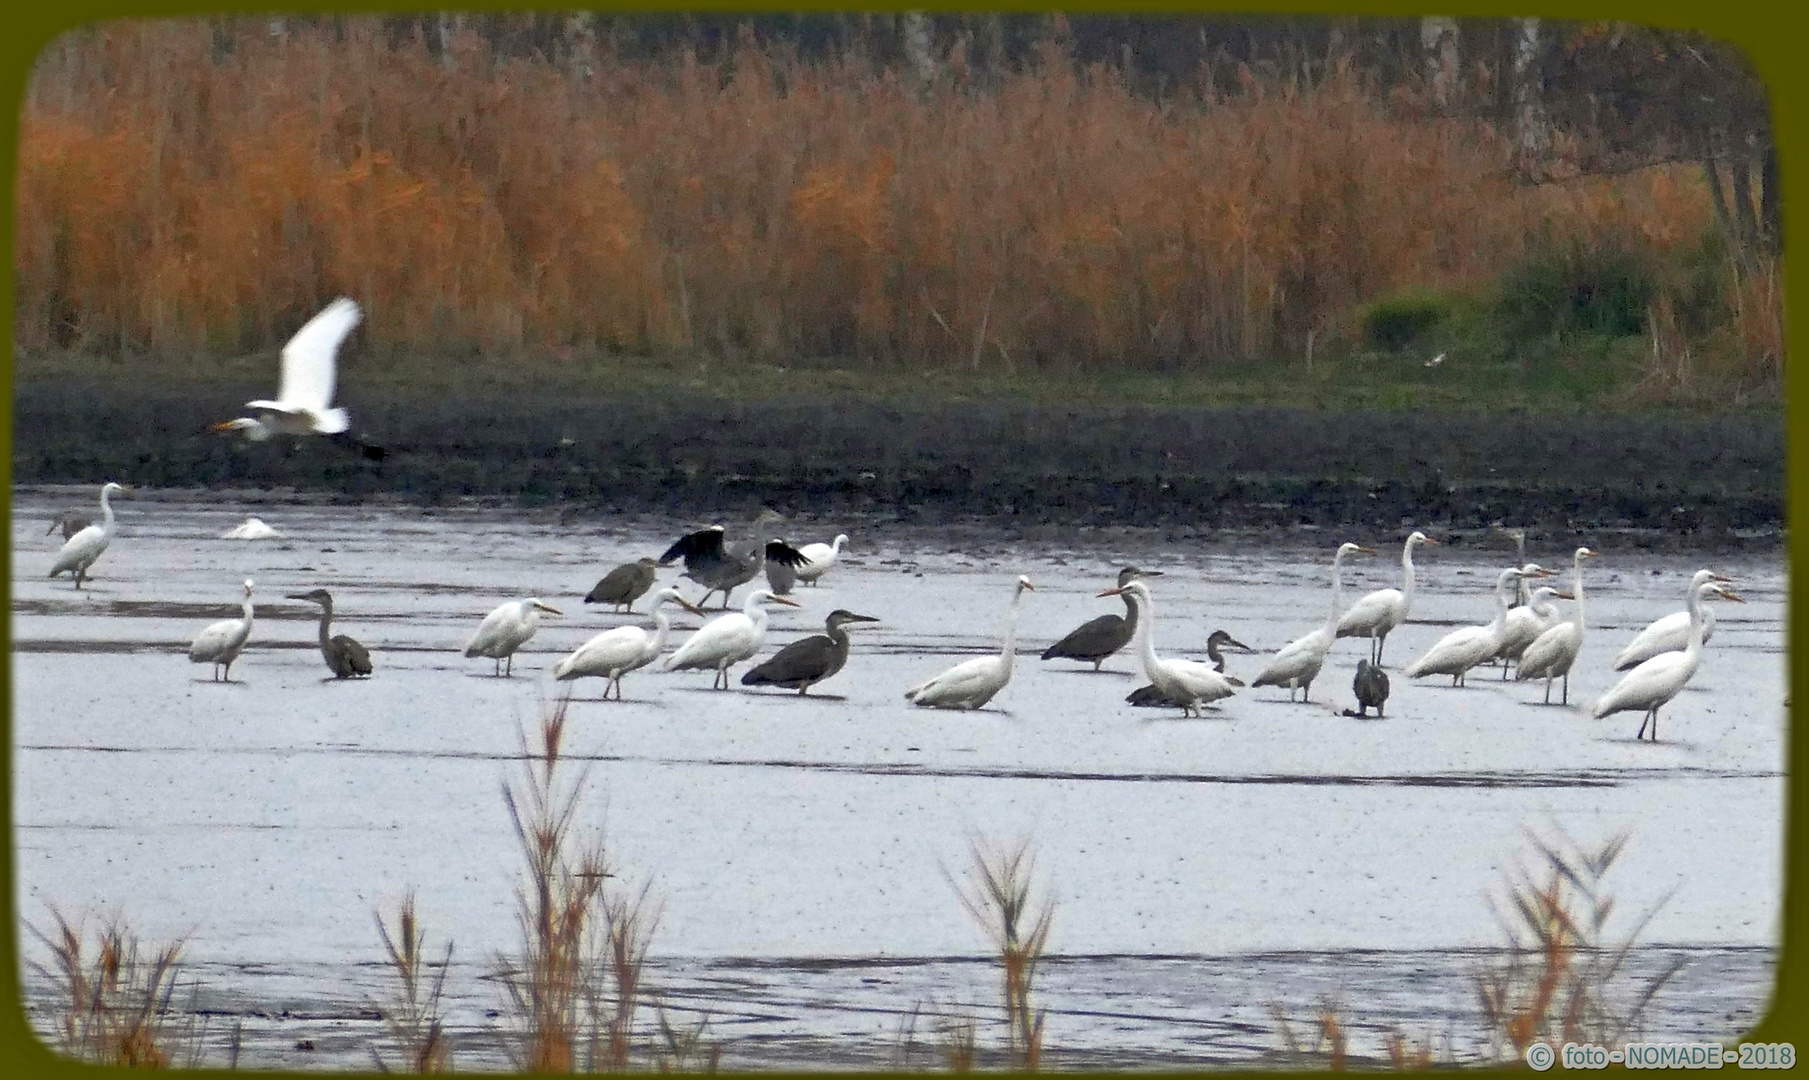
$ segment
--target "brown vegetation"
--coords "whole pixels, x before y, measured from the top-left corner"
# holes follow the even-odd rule
[[[177,988],[182,942],[173,942],[148,955],[141,955],[139,938],[117,915],[94,934],[92,959],[88,954],[88,930],[81,920],[72,923],[53,906],[50,913],[54,926],[49,934],[28,923],[29,929],[49,951],[51,963],[31,963],[56,989],[53,1045],[64,1053],[87,1062],[116,1067],[152,1069],[197,1064],[202,1040],[193,1012],[172,1012],[171,1001]]]
[[[1411,288],[1479,289],[1527,254],[1566,244],[1616,245],[1663,260],[1712,229],[1711,199],[1698,169],[1686,164],[1530,186],[1514,182],[1509,141],[1488,122],[1434,115],[1398,91],[1385,98],[1347,65],[1312,86],[1247,73],[1241,93],[1140,94],[1116,68],[1078,65],[1052,40],[1023,68],[971,83],[955,72],[930,86],[855,57],[808,64],[782,46],[745,41],[709,63],[680,50],[656,60],[618,58],[601,43],[582,64],[506,55],[464,30],[436,57],[419,36],[393,38],[375,18],[276,28],[264,20],[117,21],[69,33],[41,55],[23,108],[17,193],[16,336],[23,348],[221,355],[273,345],[327,297],[350,293],[372,312],[362,334],[377,354],[487,355],[702,352],[733,358],[814,356],[1010,370],[1036,366],[1164,369],[1215,360],[1297,354],[1354,330],[1358,305]],[[1769,269],[1738,279],[1739,344],[1781,365],[1781,294]]]
[[[1035,861],[1033,846],[1027,838],[1007,847],[980,838],[970,842],[971,874],[968,884],[957,888],[963,906],[991,939],[1002,971],[1008,1068],[1034,1072],[1040,1065],[1046,1014],[1034,1004],[1035,979],[1053,926],[1054,900],[1047,895],[1033,900]],[[957,1021],[942,1028],[945,1058],[954,1071],[967,1071],[974,1059],[974,1027]]]

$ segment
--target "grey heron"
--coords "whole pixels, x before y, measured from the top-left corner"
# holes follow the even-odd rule
[[[838,673],[844,666],[849,655],[851,640],[845,624],[860,622],[879,622],[877,618],[854,613],[838,608],[826,617],[824,634],[810,636],[790,643],[773,656],[744,674],[740,683],[751,686],[770,685],[797,690],[800,696],[805,695],[810,687]]]
[[[371,675],[373,668],[368,649],[348,635],[330,635],[330,626],[333,614],[333,598],[325,588],[317,588],[305,593],[286,594],[286,598],[312,602],[321,606],[319,629],[319,645],[324,659],[333,676],[340,679]]]
[[[584,598],[584,603],[608,603],[632,613],[632,603],[651,589],[655,581],[657,563],[653,558],[644,557],[636,561],[617,566],[607,573]]]
[[[1125,605],[1126,615],[1108,614],[1098,616],[1084,623],[1042,652],[1041,659],[1065,658],[1092,663],[1095,671],[1100,671],[1103,661],[1132,641],[1138,626],[1138,609],[1130,593],[1122,592],[1122,587],[1141,577],[1161,576],[1162,571],[1147,571],[1131,566],[1120,569],[1117,580],[1118,590],[1098,595],[1119,595]]]
[[[664,566],[682,558],[686,567],[684,575],[705,586],[706,590],[698,603],[701,608],[712,593],[719,591],[724,594],[723,611],[728,609],[732,589],[752,580],[763,571],[769,559],[796,568],[804,559],[801,552],[775,537],[773,526],[785,518],[772,510],[765,510],[754,520],[752,540],[733,544],[726,544],[723,527],[718,525],[688,534],[671,545],[659,558],[658,565]]]

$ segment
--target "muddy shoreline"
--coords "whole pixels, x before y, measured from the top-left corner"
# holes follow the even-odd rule
[[[386,451],[380,461],[331,440],[246,444],[205,430],[266,387],[23,381],[14,387],[14,484],[96,483],[114,478],[151,487],[272,492],[335,502],[396,501],[419,505],[513,504],[579,514],[652,514],[729,519],[764,503],[794,515],[938,526],[979,520],[1016,529],[1125,527],[1185,537],[1221,531],[1329,528],[1476,530],[1504,520],[1543,537],[1608,533],[1629,548],[1763,550],[1781,548],[1784,519],[1784,418],[1764,416],[1317,413],[1298,410],[1048,406],[1011,402],[900,404],[826,400],[733,402],[677,391],[589,399],[572,396],[369,395],[349,400],[359,434]]]

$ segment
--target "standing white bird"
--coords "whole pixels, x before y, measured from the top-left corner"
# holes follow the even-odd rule
[[[1546,681],[1544,703],[1549,705],[1549,693],[1553,679],[1563,677],[1563,691],[1561,704],[1568,705],[1568,675],[1580,653],[1586,628],[1585,599],[1582,570],[1583,560],[1599,554],[1586,547],[1578,547],[1574,555],[1574,586],[1572,592],[1576,606],[1571,618],[1542,632],[1523,652],[1515,676],[1518,681],[1543,677]]]
[[[849,539],[846,534],[838,534],[831,544],[817,543],[808,544],[799,549],[801,553],[807,561],[795,569],[796,579],[814,587],[820,578],[836,565],[840,552]]]
[[[766,590],[756,590],[747,597],[742,612],[723,615],[700,627],[662,666],[665,671],[710,668],[717,670],[712,689],[729,689],[728,668],[755,655],[763,644],[768,621],[764,603],[769,602],[795,607],[802,605]]]
[[[241,618],[218,621],[207,626],[193,639],[188,657],[193,663],[210,662],[213,666],[213,679],[219,681],[222,677],[221,667],[224,666],[224,680],[230,682],[230,667],[242,652],[252,630],[254,611],[252,599],[254,584],[250,578],[243,580],[244,597]]]
[[[1695,673],[1701,662],[1703,645],[1703,601],[1717,597],[1744,603],[1743,599],[1715,581],[1705,582],[1692,596],[1690,604],[1691,634],[1683,653],[1666,652],[1642,662],[1626,675],[1592,707],[1591,715],[1598,719],[1619,711],[1643,710],[1645,714],[1636,739],[1643,738],[1648,722],[1652,732],[1651,741],[1657,742],[1657,711],[1675,696]]]
[[[918,706],[942,708],[977,709],[984,705],[1011,680],[1015,667],[1015,636],[1022,593],[1035,588],[1026,576],[1018,576],[1008,613],[1000,655],[980,657],[963,662],[906,691],[904,696]]]
[[[336,382],[336,354],[344,340],[363,316],[356,302],[341,296],[304,324],[282,349],[280,385],[276,400],[253,400],[246,405],[255,415],[214,425],[214,430],[238,430],[251,440],[260,442],[274,435],[342,434],[351,422],[345,409],[331,407]]]
[[[553,669],[554,678],[563,682],[591,675],[608,679],[603,695],[606,700],[613,686],[617,700],[621,699],[621,677],[649,664],[663,652],[670,632],[670,615],[663,609],[666,604],[675,603],[696,615],[702,615],[704,611],[685,600],[675,589],[667,588],[655,594],[650,613],[656,625],[652,633],[638,626],[620,626],[599,633],[557,663]]]
[[[1658,619],[1641,631],[1613,660],[1614,670],[1628,670],[1653,657],[1666,652],[1683,650],[1687,647],[1691,623],[1691,613],[1687,609]],[[1702,585],[1710,581],[1731,581],[1731,579],[1704,568],[1696,573],[1686,591],[1686,598],[1694,599]],[[1705,644],[1712,638],[1715,625],[1715,617],[1712,609],[1702,609],[1703,625],[1702,639]]]
[[[535,598],[503,603],[488,614],[465,647],[464,654],[467,658],[482,656],[496,660],[494,675],[512,675],[512,655],[538,631],[540,611],[562,616],[562,611]]]
[[[1325,659],[1336,639],[1341,606],[1341,562],[1346,555],[1355,553],[1378,554],[1374,549],[1348,542],[1339,546],[1332,563],[1332,587],[1330,611],[1324,626],[1290,643],[1281,649],[1250,685],[1254,687],[1288,685],[1292,702],[1296,688],[1301,689],[1303,701],[1310,701],[1310,685],[1321,669]]]
[[[1411,679],[1433,674],[1450,674],[1453,678],[1453,686],[1463,685],[1467,671],[1492,657],[1498,650],[1507,615],[1510,592],[1523,573],[1522,568],[1511,568],[1500,571],[1496,588],[1497,615],[1489,625],[1462,627],[1447,634],[1421,656],[1406,667],[1403,672]]]
[[[1501,641],[1493,658],[1501,661],[1503,679],[1507,679],[1510,662],[1518,661],[1528,646],[1544,631],[1558,625],[1561,620],[1561,612],[1551,601],[1554,597],[1570,598],[1565,594],[1552,587],[1541,587],[1532,592],[1526,603],[1509,609],[1504,623]],[[1527,580],[1528,571],[1523,566],[1521,581]]]
[[[90,567],[108,547],[116,529],[116,519],[110,504],[110,497],[115,494],[132,495],[132,490],[117,483],[109,482],[102,487],[100,497],[102,520],[100,524],[87,526],[66,540],[47,576],[53,577],[65,571],[72,571],[76,588],[80,589]]]
[[[1436,546],[1439,542],[1416,530],[1405,541],[1402,553],[1403,587],[1399,589],[1388,588],[1372,591],[1355,602],[1339,619],[1336,630],[1336,637],[1361,636],[1371,639],[1371,661],[1379,668],[1386,635],[1404,622],[1411,608],[1415,585],[1415,570],[1412,558],[1413,547],[1422,543]]]
[[[1131,580],[1126,584],[1099,592],[1098,596],[1124,595],[1137,607],[1139,616],[1135,642],[1141,658],[1146,676],[1161,698],[1182,708],[1184,715],[1198,716],[1200,704],[1213,702],[1233,694],[1235,689],[1231,681],[1211,664],[1183,659],[1162,660],[1157,656],[1153,643],[1155,612],[1151,591],[1143,581]]]
[[[241,540],[256,540],[280,538],[282,534],[256,517],[248,517],[245,521],[222,534],[222,539]]]

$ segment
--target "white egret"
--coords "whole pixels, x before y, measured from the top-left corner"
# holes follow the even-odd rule
[[[1150,588],[1143,581],[1132,580],[1102,592],[1098,596],[1122,595],[1137,608],[1136,643],[1146,676],[1162,699],[1183,709],[1184,715],[1198,716],[1200,704],[1214,702],[1235,693],[1235,689],[1230,680],[1210,664],[1182,659],[1163,660],[1156,654],[1153,642],[1155,611]]]
[[[1532,592],[1525,603],[1509,610],[1504,623],[1501,641],[1493,658],[1501,661],[1502,679],[1507,679],[1510,662],[1518,661],[1526,648],[1541,634],[1561,622],[1561,612],[1551,601],[1555,598],[1571,598],[1556,588],[1542,586]],[[1521,581],[1526,580],[1527,570],[1523,567]]]
[[[1330,611],[1324,626],[1284,646],[1251,683],[1252,687],[1271,685],[1289,687],[1291,702],[1297,688],[1302,691],[1302,701],[1310,701],[1310,685],[1321,669],[1327,655],[1335,642],[1341,607],[1341,562],[1346,555],[1355,553],[1378,554],[1374,549],[1348,542],[1338,548],[1332,563],[1332,587]]]
[[[836,565],[840,552],[849,539],[846,534],[838,534],[831,544],[817,543],[806,544],[799,549],[806,562],[795,569],[797,580],[815,586],[821,577]]]
[[[464,654],[467,658],[482,656],[496,660],[495,675],[512,675],[512,655],[538,631],[540,612],[562,615],[562,611],[535,598],[503,603],[488,614],[465,647]]]
[[[66,540],[47,576],[53,577],[65,571],[71,571],[77,589],[81,588],[90,567],[108,547],[116,529],[115,515],[110,505],[110,497],[115,494],[131,496],[132,490],[117,483],[109,482],[102,487],[100,497],[102,520],[100,524],[87,526]]]
[[[1577,548],[1574,555],[1574,585],[1572,591],[1575,607],[1571,618],[1543,631],[1522,653],[1515,677],[1518,681],[1543,677],[1546,681],[1544,703],[1549,705],[1549,693],[1553,679],[1562,677],[1563,690],[1561,704],[1568,704],[1568,675],[1580,653],[1586,628],[1585,601],[1582,567],[1584,559],[1594,557],[1599,554],[1585,546]]]
[[[1238,641],[1222,629],[1216,629],[1206,640],[1206,652],[1213,670],[1224,676],[1226,681],[1234,687],[1245,687],[1245,681],[1226,673],[1226,662],[1221,651],[1221,647],[1230,646],[1246,652],[1254,652],[1250,647]],[[1180,706],[1181,702],[1168,699],[1152,684],[1146,684],[1126,696],[1125,700],[1134,706],[1143,707],[1160,707],[1166,705]]]
[[[1005,635],[999,655],[975,658],[956,665],[936,676],[907,690],[904,696],[918,706],[942,708],[977,709],[985,704],[1011,680],[1015,667],[1015,635],[1022,592],[1035,589],[1027,577],[1019,576],[1006,619]]]
[[[655,594],[650,611],[656,627],[652,633],[638,626],[620,626],[598,633],[555,665],[552,672],[556,680],[568,681],[587,676],[603,677],[608,680],[602,696],[607,699],[612,686],[619,701],[621,697],[620,681],[623,675],[652,663],[664,650],[670,631],[670,617],[665,608],[668,603],[676,604],[697,615],[704,614],[701,609],[690,604],[675,589],[667,588]]]
[[[204,628],[193,640],[188,657],[194,663],[210,662],[213,666],[213,679],[219,681],[222,677],[221,667],[224,666],[224,681],[230,682],[230,667],[242,652],[252,630],[254,613],[253,595],[254,581],[248,578],[243,581],[242,618],[217,621]]]
[[[1453,686],[1463,685],[1467,671],[1492,657],[1498,650],[1507,615],[1510,592],[1523,573],[1523,568],[1511,568],[1500,571],[1496,587],[1497,615],[1489,625],[1463,627],[1448,633],[1421,656],[1406,667],[1403,673],[1412,678],[1435,674],[1447,674],[1453,676]]]
[[[802,607],[797,603],[763,588],[750,594],[745,602],[743,611],[720,616],[701,627],[664,662],[663,671],[714,668],[716,672],[712,685],[714,689],[729,689],[728,668],[757,654],[764,640],[769,618],[763,604],[770,602],[793,607]]]
[[[1591,708],[1591,715],[1598,719],[1619,711],[1643,710],[1645,714],[1636,739],[1643,738],[1649,722],[1652,732],[1651,741],[1657,742],[1657,711],[1677,695],[1697,670],[1701,662],[1703,646],[1703,601],[1713,598],[1722,598],[1744,603],[1743,599],[1719,583],[1709,580],[1695,591],[1690,601],[1691,633],[1684,652],[1666,652],[1642,662],[1626,675]]]
[[[318,631],[319,645],[324,659],[334,677],[341,679],[372,675],[373,667],[368,650],[359,642],[347,635],[330,635],[330,626],[333,615],[333,598],[325,588],[317,588],[305,593],[286,594],[286,598],[309,601],[320,605],[322,609]]]
[[[1379,667],[1386,635],[1405,621],[1412,605],[1415,585],[1415,570],[1412,558],[1413,548],[1419,544],[1439,545],[1437,541],[1415,530],[1405,541],[1402,552],[1403,585],[1401,589],[1386,588],[1370,592],[1351,605],[1338,620],[1336,637],[1361,636],[1371,639],[1371,661]]]
[[[1653,657],[1669,651],[1680,651],[1687,647],[1692,617],[1687,609],[1658,619],[1641,631],[1613,660],[1614,670],[1628,670]],[[1704,568],[1695,574],[1686,592],[1686,598],[1694,598],[1703,584],[1710,581],[1731,581],[1732,579]],[[1702,637],[1705,644],[1712,638],[1715,626],[1715,617],[1712,609],[1702,609],[1703,627]]]
[[[280,538],[282,534],[255,516],[248,517],[245,521],[222,534],[221,539],[242,540],[256,540]]]
[[[236,419],[214,425],[214,430],[241,430],[251,441],[263,441],[274,435],[342,434],[351,424],[346,409],[331,407],[336,382],[336,354],[343,341],[363,316],[355,301],[342,297],[335,300],[301,327],[282,349],[280,382],[277,400],[256,400],[246,403],[255,416]]]

